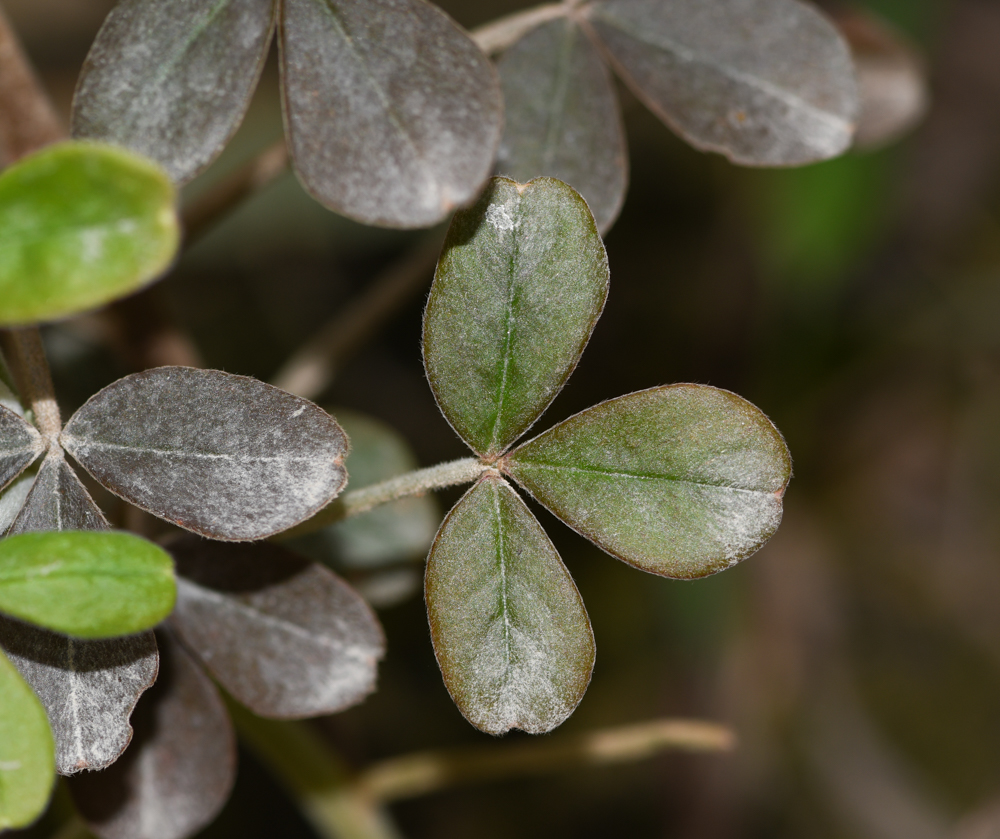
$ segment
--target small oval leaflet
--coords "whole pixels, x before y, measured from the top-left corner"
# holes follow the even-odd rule
[[[101,839],[187,839],[209,823],[227,801],[236,773],[235,735],[227,712],[216,688],[184,649],[167,634],[158,632],[162,666],[155,685],[141,698],[131,719],[136,733],[124,756],[102,772],[81,774],[69,779],[68,787],[76,805],[91,830]]]
[[[59,774],[70,775],[85,769],[100,770],[113,763],[125,749],[132,737],[129,717],[139,697],[156,679],[158,660],[157,648],[152,632],[105,640],[78,640],[0,616],[0,645],[45,706],[56,743],[56,767]]]
[[[589,22],[620,76],[641,101],[696,148],[723,153],[735,163],[760,166],[798,165],[837,156],[851,144],[858,107],[857,92],[850,52],[834,27],[813,7],[795,0],[600,0],[588,7]]]
[[[314,404],[253,379],[217,371],[178,367],[162,367],[125,377],[96,394],[71,418],[60,439],[65,448],[103,486],[136,506],[194,532],[217,539],[239,541],[265,538],[306,519],[334,499],[347,481],[343,462],[347,447],[346,436],[334,420]]]
[[[13,411],[0,404],[0,492],[8,485],[44,451],[44,444],[41,436],[35,428]]]
[[[781,516],[783,494],[791,473],[791,461],[786,445],[773,424],[753,405],[732,393],[700,385],[674,385],[634,393],[605,402],[576,415],[511,451],[503,468],[563,521],[611,554],[640,569],[664,576],[691,579],[724,570],[759,549],[777,529]]]
[[[485,458],[501,453],[537,420],[555,397],[578,362],[604,306],[608,291],[609,273],[605,250],[586,202],[570,186],[552,178],[538,178],[525,186],[497,177],[471,209],[457,213],[447,236],[426,308],[423,335],[424,359],[428,379],[443,414],[467,444]]]
[[[43,462],[20,509],[7,532],[9,536],[38,531],[87,530],[109,530],[110,526],[74,471],[67,462],[60,447],[53,444]]]
[[[502,103],[495,70],[469,37],[439,9],[423,0],[283,0],[279,31],[285,119],[294,166],[305,188],[326,207],[365,223],[396,227],[429,227],[474,199],[489,176],[502,128]]]
[[[73,105],[72,133],[75,138],[99,140],[123,146],[159,161],[178,185],[188,181],[215,159],[235,132],[246,111],[264,63],[273,27],[275,0],[122,0],[111,12],[97,36],[81,72]]]
[[[584,197],[602,234],[609,229],[617,217],[624,199],[628,180],[628,162],[625,136],[617,97],[610,74],[599,52],[574,22],[566,18],[541,25],[504,52],[497,64],[505,103],[505,127],[495,171],[522,183],[539,176],[550,176],[568,183]]]
[[[0,247],[0,327],[56,319],[107,303],[137,289],[159,276],[173,259],[180,239],[174,189],[166,173],[151,161],[126,150],[100,144],[71,142],[53,145],[23,159],[0,174],[0,230],[4,231]]]
[[[162,549],[140,537],[122,532],[65,531],[23,533],[0,540],[0,611],[26,621],[60,632],[83,638],[98,638],[129,634],[150,628],[169,614],[174,604],[175,592],[172,561]]]
[[[541,526],[505,480],[488,476],[473,486],[446,517],[428,557],[425,590],[433,644],[449,692],[465,717],[479,729],[497,735],[516,727],[533,734],[548,732],[563,722],[581,701],[589,682],[596,654],[592,629],[577,588]]]
[[[0,831],[28,826],[43,812],[49,800],[55,778],[53,737],[42,705],[5,655],[0,650],[0,773]]]
[[[359,702],[374,689],[377,663],[384,654],[384,637],[375,616],[362,598],[327,568],[269,544],[232,545],[184,539],[171,546],[180,573],[178,604],[169,624],[233,697],[260,716],[288,719],[334,713]]]

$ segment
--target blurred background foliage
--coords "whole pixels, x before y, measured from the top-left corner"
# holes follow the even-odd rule
[[[934,101],[919,129],[889,147],[797,170],[746,170],[689,149],[623,91],[633,176],[622,216],[606,239],[612,274],[610,302],[578,371],[549,412],[548,422],[627,391],[681,380],[731,388],[761,407],[787,436],[796,470],[780,532],[757,556],[723,575],[687,584],[636,574],[539,511],[588,603],[599,647],[591,691],[558,735],[661,716],[698,716],[732,724],[740,740],[736,753],[720,756],[668,755],[614,769],[578,769],[547,777],[460,788],[395,805],[393,811],[406,837],[575,837],[973,839],[1000,837],[1000,138],[1000,4],[993,0],[869,0],[859,3],[898,25],[924,52]],[[184,254],[173,274],[141,301],[51,328],[46,335],[67,412],[102,385],[136,368],[134,337],[164,318],[190,336],[205,365],[268,380],[301,344],[422,235],[362,227],[321,209],[288,174],[243,205]],[[315,730],[357,766],[416,749],[491,743],[459,717],[435,666],[418,589],[381,613],[390,644],[377,694],[357,709],[315,723]],[[419,344],[422,301],[420,294],[345,366],[321,400],[374,416],[404,435],[422,465],[462,456],[465,449],[437,411],[422,372]],[[111,0],[4,0],[5,7],[63,112],[67,114],[75,77]],[[235,796],[205,837],[310,837],[309,829],[261,766],[244,753]],[[273,55],[246,123],[220,163],[187,189],[189,199],[282,135]],[[489,0],[448,0],[439,4],[469,28],[526,4]],[[49,837],[63,803],[51,814],[28,834]]]

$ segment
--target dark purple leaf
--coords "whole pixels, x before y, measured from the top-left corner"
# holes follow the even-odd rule
[[[161,663],[158,681],[139,701],[132,719],[136,734],[126,753],[111,767],[101,772],[78,775],[67,784],[77,807],[94,833],[102,839],[186,839],[212,820],[228,798],[236,773],[234,729],[216,688],[181,646],[165,633],[159,635]]]
[[[132,732],[128,720],[138,698],[156,679],[158,658],[156,644],[152,632],[106,640],[78,640],[0,616],[0,645],[45,706],[56,742],[56,767],[60,774],[69,775],[85,769],[102,769],[114,762],[130,742]]]
[[[345,435],[333,419],[314,404],[256,380],[217,371],[178,367],[163,367],[128,376],[98,392],[71,418],[61,438],[66,449],[105,487],[136,506],[194,532],[224,540],[251,540],[264,538],[303,521],[331,501],[347,482],[343,462],[347,446]]]
[[[273,26],[275,0],[122,0],[108,16],[85,62],[74,101],[72,132],[74,138],[99,140],[124,146],[159,161],[177,184],[187,182],[219,154],[242,120],[264,63]]]
[[[45,444],[39,432],[15,412],[0,404],[0,491],[12,481],[45,450]]]
[[[170,547],[178,566],[178,602],[170,622],[182,640],[198,656],[229,693],[261,717],[298,718],[336,712],[362,700],[374,687],[377,663],[384,653],[384,636],[373,613],[362,598],[327,568],[269,544],[229,545],[184,538]]]
[[[627,148],[617,98],[608,69],[600,55],[573,20],[561,19],[539,26],[505,52],[497,64],[505,102],[505,127],[495,171],[523,183],[543,175],[560,179],[576,189],[587,202],[601,233],[612,226],[622,205],[627,187]]]
[[[648,107],[696,148],[723,153],[737,164],[766,166],[797,165],[833,157],[845,151],[851,143],[858,108],[857,89],[849,50],[831,23],[812,6],[795,0],[603,0],[588,7],[590,23],[624,81]]]
[[[498,82],[491,64],[468,37],[443,12],[423,0],[284,0],[279,32],[286,122],[294,165],[305,187],[325,206],[363,222],[394,227],[431,226],[474,199],[490,174],[501,130],[502,106]]]
[[[7,534],[11,536],[36,531],[83,530],[108,530],[110,526],[74,471],[65,460],[62,450],[57,446],[52,447],[41,466],[22,508],[13,522]]]

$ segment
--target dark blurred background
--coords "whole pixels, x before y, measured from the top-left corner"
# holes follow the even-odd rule
[[[730,755],[668,755],[611,769],[578,768],[546,777],[459,788],[393,806],[392,812],[407,838],[596,837],[891,839],[992,839],[1000,836],[1000,31],[998,0],[871,0],[861,4],[899,27],[922,51],[932,94],[931,108],[917,129],[888,147],[797,170],[745,170],[690,149],[623,91],[633,181],[620,220],[605,238],[613,276],[608,306],[576,373],[542,422],[547,424],[604,399],[666,382],[701,382],[734,390],[761,407],[785,434],[796,463],[783,523],[774,539],[755,557],[717,577],[685,584],[641,574],[608,557],[543,512],[539,514],[582,590],[597,637],[598,659],[591,688],[577,711],[552,737],[664,716],[691,716],[729,723],[739,735],[739,748]],[[165,318],[191,336],[206,366],[268,379],[309,336],[423,235],[365,228],[322,210],[288,174],[242,206],[188,251],[155,294]],[[381,612],[390,642],[377,693],[360,707],[317,723],[317,731],[356,766],[416,749],[493,743],[466,724],[448,697],[433,658],[422,600],[418,594]],[[402,433],[425,466],[466,453],[434,405],[420,361],[421,292],[346,365],[320,401],[373,414]],[[111,4],[110,0],[3,0],[6,9],[64,114],[86,51]],[[260,764],[244,753],[235,796],[206,837],[310,837],[309,829]],[[130,369],[126,360],[87,319],[49,331],[58,389],[67,410]],[[273,55],[245,125],[220,162],[189,189],[191,197],[282,135]],[[526,4],[485,0],[448,0],[439,4],[469,28]]]

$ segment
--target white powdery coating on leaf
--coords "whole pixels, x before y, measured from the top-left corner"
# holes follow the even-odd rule
[[[0,616],[0,643],[8,657],[38,696],[46,710],[56,743],[56,767],[60,774],[69,775],[85,769],[100,770],[113,763],[129,743],[132,733],[128,720],[138,698],[155,680],[158,664],[156,645],[151,632],[119,639],[87,641],[73,639],[15,621]]]
[[[514,229],[516,225],[514,220],[507,206],[492,204],[487,208],[486,217],[487,222],[500,231],[510,231]]]

